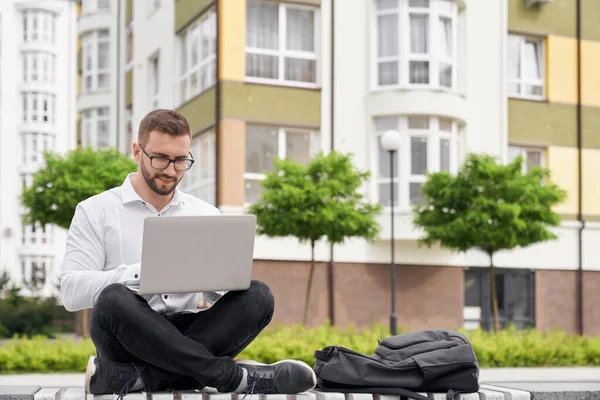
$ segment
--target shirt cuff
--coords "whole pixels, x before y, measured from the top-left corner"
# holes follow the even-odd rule
[[[123,265],[125,268],[125,272],[121,276],[118,282],[126,284],[130,283],[134,283],[139,285],[140,272],[141,268],[141,262],[128,265]]]
[[[209,303],[212,304],[216,303],[225,293],[228,293],[225,291],[212,291],[210,292],[203,292],[204,299]]]

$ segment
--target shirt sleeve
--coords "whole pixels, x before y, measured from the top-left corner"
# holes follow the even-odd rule
[[[69,229],[66,244],[66,248],[61,277],[60,297],[65,308],[71,312],[93,307],[101,291],[110,284],[119,283],[135,285],[136,281],[139,286],[140,263],[128,265],[121,265],[111,271],[104,271],[106,257],[104,247],[102,229],[100,225],[91,218],[90,212],[80,204],[76,208],[72,222]]]

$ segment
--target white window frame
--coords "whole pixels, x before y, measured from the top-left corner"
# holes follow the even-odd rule
[[[38,92],[22,92],[22,120],[23,124],[34,124],[53,125],[55,124],[56,110],[56,96],[53,94]]]
[[[44,52],[33,52],[27,51],[22,53],[23,82],[27,84],[52,84],[55,82],[56,62],[56,56],[52,54]],[[47,69],[42,68],[46,62]]]
[[[182,184],[182,191],[204,200],[211,204],[216,205],[216,136],[214,130],[209,130],[193,138],[191,152],[195,162],[191,169],[185,173]]]
[[[111,9],[110,4],[112,0],[82,0],[82,7],[81,9],[82,15],[98,13],[110,13]]]
[[[32,43],[54,45],[56,42],[56,14],[47,10],[33,9],[25,9],[22,13],[21,17],[22,29],[22,39],[24,43]]]
[[[159,52],[157,54],[149,59],[149,84],[150,94],[148,97],[150,101],[150,105],[149,106],[151,110],[158,109],[160,104],[160,62],[161,60]]]
[[[511,162],[519,155],[523,158],[522,169],[523,174],[528,172],[528,153],[538,153],[540,156],[540,167],[546,168],[546,149],[542,147],[528,146],[512,145],[508,145],[508,153],[509,157],[508,161]],[[511,158],[511,150],[515,152],[515,156]]]
[[[110,70],[111,61],[110,56],[110,31],[107,29],[100,29],[85,34],[82,39],[82,93],[90,93],[98,91],[108,91],[110,87],[110,81],[111,77]],[[109,47],[107,52],[108,58],[106,68],[99,69],[99,48],[101,43],[107,43]],[[99,87],[100,75],[106,75],[106,87]],[[91,87],[87,88],[87,79],[91,78]],[[91,66],[88,70],[87,62],[88,56],[90,59]],[[105,36],[100,37],[100,32],[106,32]]]
[[[421,8],[409,7],[409,0],[398,0],[398,8],[378,10],[376,0],[372,0],[372,14],[373,28],[371,36],[371,55],[372,63],[371,86],[374,91],[389,90],[408,88],[413,89],[433,89],[443,91],[458,92],[459,44],[458,7],[455,2],[451,1],[452,12],[448,13],[444,11],[442,7],[438,7],[439,2],[444,2],[448,0],[430,0],[429,8]],[[398,52],[396,56],[380,57],[378,53],[378,16],[397,15],[398,21]],[[428,15],[428,54],[411,54],[410,31],[410,14]],[[452,58],[441,56],[442,47],[440,45],[441,35],[440,18],[450,18],[452,25]],[[398,62],[398,84],[379,85],[379,62]],[[410,83],[410,61],[429,61],[429,84],[415,83]],[[450,64],[452,68],[452,83],[450,87],[440,85],[439,72],[441,63]]]
[[[43,229],[41,224],[37,223],[33,224],[21,225],[21,242],[24,247],[30,246],[49,245],[54,244],[54,230],[53,225],[47,224]],[[28,187],[34,182],[32,177]],[[26,175],[25,180],[27,181],[28,177]],[[23,175],[22,178],[23,181]]]
[[[394,199],[395,211],[402,213],[411,212],[413,206],[410,202],[410,183],[425,183],[427,178],[425,174],[411,174],[411,138],[427,137],[427,162],[426,171],[433,172],[439,172],[441,167],[440,146],[440,139],[446,139],[450,140],[449,157],[449,173],[454,174],[458,171],[458,166],[462,158],[462,144],[459,132],[459,126],[457,121],[445,117],[414,115],[416,116],[386,117],[376,118],[374,122],[373,157],[374,163],[372,167],[374,174],[373,185],[374,201],[380,203],[379,186],[385,184],[389,185],[392,180],[397,183]],[[377,131],[377,119],[397,119],[397,125],[401,138],[401,146],[394,156],[397,167],[394,177],[379,177],[379,151],[381,137],[385,131]],[[419,118],[427,118],[430,126],[426,129],[409,129],[409,121],[410,117]],[[443,131],[439,129],[439,120],[451,120],[451,131]],[[383,204],[384,209],[389,211],[391,207]],[[389,164],[385,172],[389,175]]]
[[[178,67],[179,75],[177,90],[179,103],[182,104],[212,88],[216,83],[217,79],[216,62],[216,33],[217,18],[215,9],[211,8],[201,16],[192,24],[187,28],[183,35],[178,37],[179,47]],[[207,58],[202,59],[204,36],[205,32],[202,30],[206,23],[211,35]],[[191,39],[193,35],[198,35],[198,63],[192,66],[192,46],[193,40]],[[185,53],[186,62],[185,69],[182,73],[182,58]],[[191,87],[192,76],[196,77],[196,89]],[[202,72],[204,71],[206,75],[206,84],[202,85]],[[183,90],[181,86],[186,86]]]
[[[514,33],[509,33],[508,37],[514,37],[518,39],[520,43],[519,59],[520,70],[519,72],[520,78],[515,78],[508,76],[506,78],[507,91],[508,97],[535,100],[545,100],[546,96],[546,87],[545,83],[546,73],[546,60],[545,56],[546,52],[545,38]],[[540,68],[540,79],[527,79],[523,78],[525,68],[525,49],[527,43],[536,43],[538,51],[537,55]],[[533,86],[541,86],[541,95],[524,94],[524,89],[526,85]],[[510,91],[510,84],[518,84],[520,89],[518,93]],[[506,62],[508,63],[509,59],[507,58]]]
[[[316,130],[299,128],[283,127],[274,128],[273,129],[277,130],[277,139],[278,143],[277,148],[278,153],[275,157],[282,159],[286,158],[287,154],[287,135],[288,131],[295,133],[304,133],[310,135],[310,157],[315,156],[321,149],[321,136],[320,131]],[[244,171],[244,193],[247,186],[247,182],[251,181],[257,184],[266,178],[266,174],[264,173],[248,172]],[[252,203],[250,203],[244,198],[244,205],[247,206]],[[246,136],[250,133],[246,130]],[[259,126],[263,125],[256,125]]]
[[[34,164],[39,165],[43,163],[44,159],[43,155],[45,151],[54,151],[55,147],[55,135],[50,133],[37,131],[28,131],[24,132],[21,132],[21,155],[20,159],[23,166]]]
[[[279,3],[278,17],[279,19],[279,31],[278,35],[279,41],[279,48],[276,50],[245,46],[245,55],[252,54],[274,56],[278,56],[278,71],[279,75],[277,79],[273,79],[248,76],[245,72],[245,81],[250,83],[271,84],[308,88],[316,88],[320,87],[321,81],[321,68],[320,61],[321,45],[320,8],[311,6],[285,3]],[[314,52],[291,50],[286,50],[287,28],[287,10],[290,9],[312,11],[314,15]],[[315,82],[290,81],[285,79],[285,57],[297,59],[315,60]],[[257,0],[247,0],[259,3],[273,3],[269,1]]]
[[[31,282],[34,264],[39,264],[44,271],[45,277],[45,281],[42,290],[43,290],[52,284],[52,276],[54,265],[54,256],[50,255],[42,255],[24,254],[19,256],[19,262],[21,266],[22,282],[25,284]]]
[[[82,147],[91,147],[97,149],[103,149],[112,146],[111,142],[113,141],[110,128],[110,111],[109,107],[101,107],[88,109],[82,111],[82,137],[81,139]],[[99,140],[100,140],[99,136],[100,126],[101,123],[107,123],[107,142],[106,146],[100,146]]]

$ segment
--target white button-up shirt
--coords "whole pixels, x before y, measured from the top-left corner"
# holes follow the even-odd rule
[[[93,196],[78,204],[67,237],[66,250],[61,278],[60,297],[67,311],[75,311],[93,307],[101,291],[107,286],[114,283],[121,283],[134,289],[139,286],[139,281],[144,219],[149,216],[220,215],[219,209],[206,202],[176,189],[172,201],[159,212],[150,204],[144,201],[135,191],[130,181],[131,173],[125,180],[123,185]],[[169,314],[185,311],[197,312],[202,293],[186,293],[170,294],[143,295],[154,310],[160,313]],[[214,292],[204,293],[206,300],[212,303],[220,297]]]

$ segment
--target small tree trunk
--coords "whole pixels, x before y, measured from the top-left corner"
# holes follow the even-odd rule
[[[307,286],[306,299],[305,303],[303,321],[303,325],[306,326],[308,319],[308,312],[310,304],[310,295],[312,286],[315,264],[315,241],[311,239],[311,262],[310,269]]]
[[[495,271],[493,261],[493,252],[489,252],[490,260],[490,280],[492,301],[493,315],[493,321],[494,331],[497,332],[500,330],[499,313],[497,296],[496,289]]]

